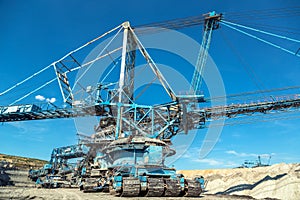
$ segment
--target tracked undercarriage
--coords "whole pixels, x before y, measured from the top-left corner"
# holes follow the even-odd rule
[[[139,196],[154,197],[166,196],[169,197],[184,196],[195,197],[200,195],[204,186],[204,182],[203,178],[191,180],[185,178],[180,174],[176,174],[176,169],[167,167],[164,164],[164,159],[175,154],[174,150],[169,148],[169,144],[160,140],[147,138],[141,136],[131,137],[129,142],[127,138],[121,138],[110,143],[101,149],[102,155],[107,155],[101,157],[103,163],[110,163],[106,170],[100,170],[100,168],[97,170],[99,174],[95,176],[96,169],[92,169],[89,176],[84,178],[81,184],[81,189],[85,192],[108,191],[113,195],[125,197],[135,197]],[[94,170],[94,175],[91,174]]]

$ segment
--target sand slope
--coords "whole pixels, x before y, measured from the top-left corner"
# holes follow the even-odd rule
[[[285,199],[295,200],[300,199],[300,164],[278,164],[267,167],[249,168],[228,169],[210,170],[182,170],[178,171],[188,177],[193,177],[199,175],[203,175],[208,182],[206,188],[208,194],[219,194],[242,195],[248,195],[258,199],[269,198]]]

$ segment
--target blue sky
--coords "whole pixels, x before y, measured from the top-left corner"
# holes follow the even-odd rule
[[[79,46],[127,20],[133,25],[138,25],[202,14],[214,10],[225,13],[225,19],[232,20],[238,23],[258,27],[264,30],[298,39],[300,39],[300,16],[286,17],[273,17],[267,15],[265,19],[252,17],[234,17],[234,12],[249,12],[255,10],[261,11],[280,8],[300,8],[300,3],[296,1],[237,1],[233,0],[221,1],[160,1],[156,0],[144,2],[140,1],[108,1],[104,3],[99,1],[29,1],[17,1],[1,0],[0,5],[0,56],[1,60],[0,69],[0,92],[48,65]],[[299,57],[293,56],[224,27],[214,32],[210,50],[210,55],[215,62],[222,76],[227,94],[234,94],[263,89],[269,89],[300,85],[298,75],[300,71],[299,66]],[[195,140],[187,153],[173,164],[178,168],[195,169],[229,167],[235,167],[239,165],[246,159],[256,160],[256,154],[272,154],[271,163],[286,162],[300,162],[299,141],[300,121],[295,113],[294,119],[252,123],[224,127],[220,138],[212,152],[204,159],[198,159],[199,149],[207,131],[201,130],[197,132]],[[8,123],[0,125],[0,153],[34,157],[48,160],[52,149],[56,147],[68,145],[76,143],[76,130],[73,119],[48,120]],[[55,86],[31,96],[23,103],[31,103],[36,101],[34,97],[39,94],[47,98],[61,99],[58,87]],[[200,43],[202,26],[181,31]],[[20,88],[9,96],[0,96],[0,105],[7,105],[27,88]],[[34,80],[31,86],[38,85],[53,77],[54,72],[50,71],[44,75]],[[294,51],[300,48],[299,44],[273,39],[271,40]],[[167,65],[181,68],[175,62],[171,62]],[[185,73],[193,74],[191,69]],[[153,52],[154,59],[158,52]],[[291,92],[300,94],[295,90]],[[252,70],[256,73],[247,72]]]

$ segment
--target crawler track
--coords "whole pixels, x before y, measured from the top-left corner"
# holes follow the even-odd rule
[[[159,179],[155,178],[148,178],[148,188],[147,192],[145,196],[150,197],[158,197],[163,196],[164,192],[164,180],[160,178]]]
[[[186,182],[185,195],[183,196],[190,197],[196,197],[200,195],[202,191],[201,187],[199,182],[192,180],[187,180]]]
[[[136,178],[132,177],[125,177],[127,178],[123,178],[123,182],[122,191],[120,195],[120,196],[127,197],[135,197],[139,196],[140,192],[140,180]]]
[[[165,188],[166,186],[164,196],[169,197],[176,197],[180,195],[182,193],[180,185],[178,181],[177,180],[165,179]]]
[[[185,184],[185,190],[182,189],[178,180],[167,179],[159,178],[148,178],[147,189],[146,191],[141,191],[141,183],[139,179],[134,177],[124,177],[121,190],[116,192],[111,186],[110,189],[110,194],[112,195],[126,197],[136,197],[140,196],[151,197],[163,197],[161,196],[170,197],[177,197],[181,196],[190,197],[197,197],[201,195],[202,190],[199,182],[192,180],[187,180]]]

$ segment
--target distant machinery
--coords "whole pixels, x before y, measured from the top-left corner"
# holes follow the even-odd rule
[[[246,160],[244,162],[241,167],[242,168],[248,168],[263,167],[270,166],[271,155],[258,155],[256,161]],[[263,159],[265,160],[263,163]]]

